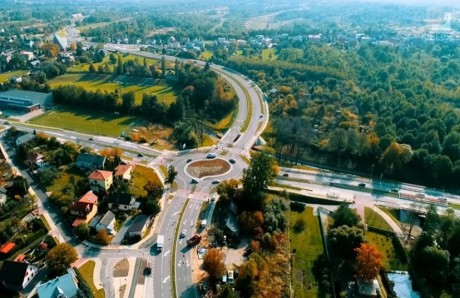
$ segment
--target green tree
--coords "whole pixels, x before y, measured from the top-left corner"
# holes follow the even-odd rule
[[[337,255],[341,256],[345,258],[352,258],[354,255],[354,249],[360,246],[360,244],[365,242],[364,234],[363,230],[357,227],[352,227],[345,225],[343,225],[336,228],[330,229],[328,233],[328,240]]]
[[[28,193],[29,185],[28,181],[23,177],[21,176],[17,176],[13,179],[13,183],[11,187],[11,188],[8,189],[8,194],[12,196],[18,195],[22,197],[26,194]]]
[[[437,230],[438,226],[440,222],[440,218],[437,212],[437,208],[434,204],[430,204],[427,209],[427,213],[425,219],[425,221],[423,227],[424,232],[429,233],[427,234],[433,235]]]
[[[64,273],[70,266],[74,262],[78,259],[78,255],[76,251],[70,244],[66,243],[62,243],[57,245],[48,252],[47,259],[47,263],[50,270],[59,275]]]
[[[243,189],[248,195],[257,194],[267,190],[268,186],[273,180],[279,172],[279,169],[275,160],[271,156],[264,152],[260,152],[255,154],[252,158],[249,167],[243,171]]]
[[[96,71],[96,70],[95,66],[91,63],[89,67],[89,72],[91,73],[95,73]]]
[[[118,56],[118,63],[116,69],[116,73],[119,75],[123,74],[123,69],[124,71],[122,57],[120,56]]]
[[[80,240],[84,240],[88,237],[89,233],[89,228],[87,224],[79,224],[76,228],[75,226],[74,232]]]
[[[135,96],[134,92],[130,91],[132,92],[123,93],[122,96],[122,109],[125,114],[129,114],[132,110],[133,111],[135,104]]]
[[[412,159],[413,152],[410,146],[405,144],[399,144],[395,142],[391,142],[387,149],[383,152],[380,158],[380,163],[384,168],[386,173],[391,173],[395,170],[401,169],[402,165],[408,162]]]
[[[168,167],[168,174],[165,180],[165,183],[170,184],[171,188],[173,184],[178,173],[172,165]]]
[[[360,219],[358,215],[351,209],[350,209],[348,204],[342,203],[337,210],[332,213],[332,217],[334,220],[334,222],[332,227],[341,227],[339,226],[345,225],[350,227],[354,226],[358,226]]]

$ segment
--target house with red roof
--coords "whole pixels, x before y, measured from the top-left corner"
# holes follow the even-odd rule
[[[117,178],[129,181],[131,178],[131,173],[134,167],[134,165],[130,164],[121,164],[116,167],[114,173],[115,171],[114,177]]]
[[[76,218],[72,225],[74,228],[80,224],[89,223],[93,217],[97,214],[97,203],[98,197],[91,191],[89,191],[84,195],[77,201],[72,203],[69,209],[71,214],[77,216],[77,220]]]
[[[93,172],[92,172],[90,176],[88,177],[89,183],[91,190],[92,190],[97,193],[104,191],[106,191],[110,188],[113,183],[113,175],[111,171],[97,170]]]
[[[8,254],[12,251],[15,246],[15,243],[11,242],[7,242],[3,244],[0,248],[0,253],[4,255]]]

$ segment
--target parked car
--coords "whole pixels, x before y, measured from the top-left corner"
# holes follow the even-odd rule
[[[180,238],[184,238],[186,235],[187,230],[185,229],[183,229],[180,235]]]
[[[207,156],[208,159],[212,159],[216,158],[217,154],[216,156],[216,153],[208,153]]]
[[[197,184],[199,181],[197,179],[193,178],[192,177],[191,183],[193,184]]]
[[[236,160],[232,158],[230,158],[229,161],[231,164],[235,164],[236,162]]]

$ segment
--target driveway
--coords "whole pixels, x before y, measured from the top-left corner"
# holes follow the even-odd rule
[[[113,245],[120,245],[127,230],[130,226],[132,223],[131,216],[129,216],[123,225],[117,233],[115,237],[113,239],[111,243]]]

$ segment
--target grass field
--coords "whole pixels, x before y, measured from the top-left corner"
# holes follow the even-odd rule
[[[81,64],[76,64],[73,66],[68,68],[67,71],[68,73],[79,72],[77,73],[85,72],[89,72],[89,67],[91,63],[83,63]],[[123,56],[125,55],[120,55],[122,62],[124,63],[127,61],[133,60],[137,60],[138,63],[143,64],[144,60],[144,57],[139,56],[135,55],[131,55]],[[99,65],[102,65],[107,64],[113,72],[114,67],[118,66],[116,65],[118,64],[111,64],[109,58],[110,54],[107,54],[102,61],[103,62],[96,63],[92,63],[95,67],[97,69]],[[150,58],[145,58],[147,64],[149,65],[153,65],[160,66],[161,62],[158,60]],[[114,54],[117,58],[118,60],[118,54]],[[173,66],[173,64],[169,64],[169,66]]]
[[[78,74],[68,74],[61,76],[59,76],[49,81],[50,88],[54,88],[63,85],[70,85],[79,86],[89,91],[102,91],[113,92],[118,89],[119,93],[126,93],[131,91],[135,93],[136,100],[136,104],[141,104],[143,94],[156,94],[160,102],[164,102],[168,105],[176,100],[177,92],[171,86],[166,84],[162,81],[149,78],[143,78],[127,76],[123,76],[104,74],[84,74],[80,73]]]
[[[214,125],[213,128],[214,130],[223,132],[229,128],[233,122],[233,121],[237,114],[237,108],[236,108],[221,120]]]
[[[92,111],[85,109],[80,109],[72,107],[57,107],[50,111],[46,112],[46,113],[28,121],[29,123],[53,127],[58,127],[67,130],[77,131],[84,133],[110,136],[115,137],[120,136],[121,132],[127,129],[131,123],[137,124],[143,121],[139,118],[131,116],[121,116],[110,113],[103,114],[99,111]]]
[[[312,271],[313,264],[316,258],[323,253],[323,248],[318,219],[313,213],[313,209],[309,207],[300,213],[293,211],[289,212],[289,218],[290,224],[289,229],[290,242],[291,250],[296,249],[296,252],[293,256],[293,281],[295,297],[305,298],[312,297],[318,297],[318,289]],[[306,223],[306,227],[302,232],[298,233],[294,230],[294,225],[298,219],[304,219]]]
[[[90,288],[95,298],[105,298],[105,291],[103,288],[99,290],[97,290],[94,284],[93,278],[95,263],[94,261],[88,261],[79,268],[77,270],[81,275]]]
[[[206,51],[202,52],[199,58],[201,60],[208,60],[212,58],[213,54],[211,51]]]
[[[369,207],[365,207],[365,220],[368,225],[388,231],[393,231],[390,225],[376,212]]]
[[[144,186],[150,181],[157,184],[162,185],[161,181],[154,170],[150,168],[138,165],[134,169],[132,176],[132,182],[130,186],[130,193],[137,197],[142,197],[147,195],[147,193],[144,189]]]
[[[395,252],[391,238],[373,232],[367,231],[365,237],[368,242],[376,245],[381,253],[383,254],[383,258],[384,266],[386,270],[403,270],[403,271],[407,270],[407,264],[402,264],[396,256]]]
[[[448,207],[454,209],[460,210],[460,204],[452,203],[448,203]]]
[[[273,48],[262,49],[262,60],[276,60],[277,58],[276,54],[275,53],[275,49]]]
[[[12,77],[17,76],[21,76],[25,75],[30,71],[24,70],[17,70],[15,71],[11,71],[3,73],[0,73],[0,83],[6,82],[7,81]]]

